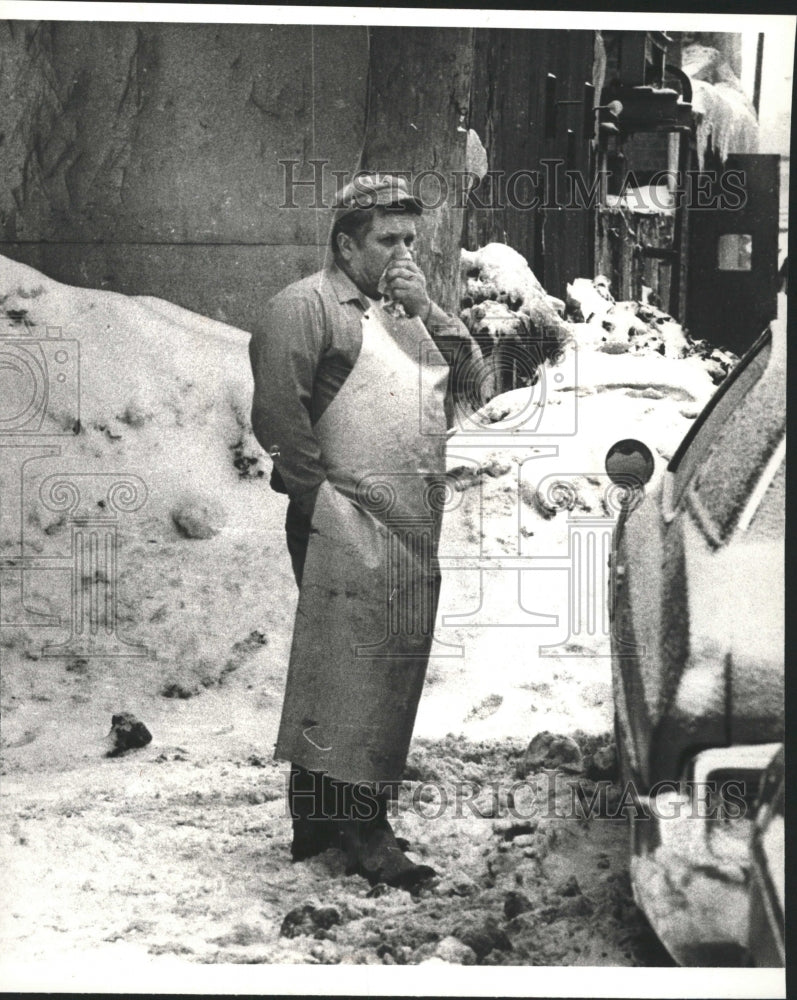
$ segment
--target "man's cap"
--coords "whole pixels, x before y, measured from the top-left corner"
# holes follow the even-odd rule
[[[387,174],[365,174],[356,177],[336,193],[333,205],[337,220],[359,209],[371,209],[378,206],[384,207],[405,205],[419,213],[423,210],[423,203],[411,194],[407,182],[403,177]]]

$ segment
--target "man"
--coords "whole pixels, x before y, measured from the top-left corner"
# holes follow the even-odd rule
[[[423,274],[412,258],[417,218],[423,209],[400,178],[380,176],[359,178],[339,192],[331,241],[333,261],[319,273],[290,285],[268,303],[261,328],[249,345],[255,385],[252,419],[255,436],[273,458],[272,488],[290,495],[286,521],[287,544],[300,593],[284,705],[275,756],[292,761],[289,798],[293,823],[292,857],[298,861],[335,846],[347,852],[347,871],[408,889],[436,874],[430,867],[407,859],[386,818],[390,787],[401,779],[431,645],[440,579],[434,565],[442,513],[439,497],[445,466],[445,437],[452,420],[452,377],[447,360],[469,367],[480,405],[488,391],[483,358],[462,323],[431,302]],[[382,307],[382,289],[387,292],[395,309]]]

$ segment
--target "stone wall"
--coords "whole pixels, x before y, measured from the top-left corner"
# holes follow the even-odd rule
[[[323,261],[331,213],[313,208],[313,189],[296,190],[295,209],[284,208],[284,172],[279,160],[296,160],[295,177],[312,178],[312,158],[330,162],[321,179],[327,199],[337,186],[332,171],[355,171],[359,160],[365,120],[368,46],[366,28],[294,26],[5,21],[0,23],[0,241],[0,254],[29,263],[57,281],[160,297],[253,331],[264,300],[284,285],[315,270]]]

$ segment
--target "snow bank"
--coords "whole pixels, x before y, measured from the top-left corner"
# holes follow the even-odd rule
[[[461,250],[463,320],[487,354],[500,340],[528,338],[549,341],[552,350],[569,338],[570,331],[560,314],[564,307],[560,301],[548,295],[529,267],[524,257],[512,248],[504,244],[492,243],[475,251]]]
[[[79,345],[79,397],[52,392],[40,431],[34,437],[14,438],[14,444],[45,444],[60,453],[31,460],[24,466],[23,534],[0,539],[6,552],[46,556],[62,556],[69,551],[71,529],[64,513],[50,510],[40,499],[40,485],[52,474],[78,475],[81,490],[105,489],[103,478],[112,474],[138,476],[146,488],[146,501],[139,511],[118,516],[118,635],[147,647],[148,657],[92,658],[70,671],[70,657],[39,660],[42,643],[66,640],[67,627],[3,629],[7,660],[4,696],[7,705],[33,696],[56,701],[70,694],[63,684],[81,673],[85,686],[97,683],[112,710],[132,705],[127,699],[162,692],[185,698],[218,684],[240,665],[235,646],[260,627],[268,634],[274,649],[252,655],[278,669],[290,635],[286,620],[294,589],[280,539],[279,505],[266,482],[270,464],[252,435],[249,419],[251,386],[246,333],[162,301],[64,286],[19,263],[0,258],[0,335],[10,351],[56,336]],[[62,573],[26,573],[26,597],[29,608],[70,618],[68,579]],[[187,538],[175,521],[188,492],[196,509],[212,509],[220,529],[215,537]],[[20,468],[6,451],[1,474],[4,497],[19,489]],[[24,378],[10,381],[24,393]]]

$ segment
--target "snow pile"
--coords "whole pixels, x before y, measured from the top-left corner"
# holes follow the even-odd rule
[[[522,255],[507,245],[492,243],[475,251],[461,250],[462,280],[462,318],[486,355],[501,341],[511,340],[528,345],[544,343],[543,355],[549,357],[570,337],[570,328],[560,315],[565,305],[547,294]]]
[[[475,251],[462,250],[463,284],[463,307],[461,316],[486,356],[492,358],[498,367],[507,367],[506,358],[527,357],[531,369],[561,360],[563,348],[574,341],[580,349],[613,354],[654,355],[676,359],[698,356],[702,358],[715,384],[719,383],[738,359],[733,353],[717,350],[705,342],[692,340],[679,323],[666,313],[645,302],[629,301],[615,302],[606,277],[578,278],[568,284],[566,304],[547,294],[522,255],[510,247],[494,243]],[[532,385],[537,379],[522,376],[515,378],[515,385]]]
[[[729,65],[716,49],[698,44],[685,47],[682,57],[682,70],[692,79],[693,95],[692,106],[697,119],[696,141],[699,165],[703,169],[706,149],[710,140],[712,148],[724,162],[731,153],[757,153],[759,146],[759,129],[755,109]]]
[[[10,534],[8,517],[0,551],[50,557],[68,553],[71,527],[63,511],[52,511],[40,498],[40,486],[51,473],[77,474],[81,489],[105,491],[107,475],[137,476],[146,486],[146,501],[138,512],[118,514],[118,635],[147,647],[149,655],[138,659],[90,657],[77,668],[67,657],[37,660],[43,643],[65,641],[69,628],[4,628],[4,708],[36,696],[39,708],[70,694],[62,685],[79,677],[84,688],[99,684],[110,711],[134,706],[137,698],[161,693],[186,698],[222,683],[241,663],[235,647],[261,627],[269,637],[269,649],[252,649],[251,661],[282,672],[281,655],[291,636],[285,619],[295,586],[277,544],[269,552],[262,527],[277,504],[266,482],[270,464],[252,435],[249,419],[252,393],[246,333],[162,301],[64,286],[23,265],[0,257],[0,346],[18,356],[48,336],[79,344],[79,400],[52,391],[39,434],[22,440],[59,448],[59,455],[33,459],[21,470],[7,450],[0,473],[2,496],[14,496],[24,471],[24,507],[21,539]],[[26,573],[26,604],[33,610],[57,615],[69,623],[69,584],[63,573]],[[25,393],[26,379],[8,377],[2,387]],[[279,514],[274,512],[273,534],[279,534]],[[269,598],[274,590],[281,592],[279,602]]]
[[[666,313],[648,303],[633,301],[614,302],[606,277],[599,276],[593,280],[578,278],[567,285],[567,311],[573,322],[573,334],[580,348],[615,354],[629,353],[635,355],[657,354],[663,357],[677,359],[696,356],[702,359],[714,383],[720,383],[739,359],[734,353],[714,348],[704,340],[693,340],[678,322]]]

